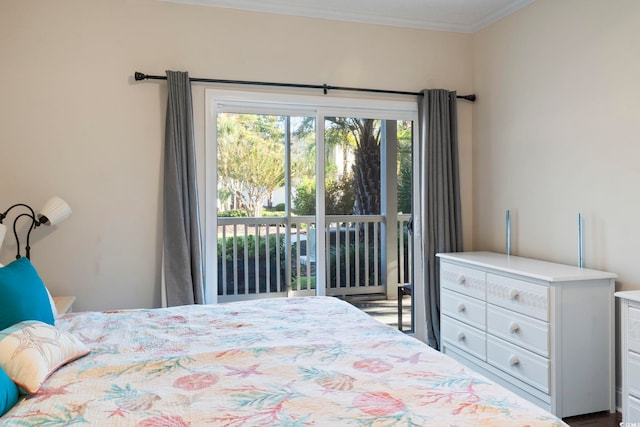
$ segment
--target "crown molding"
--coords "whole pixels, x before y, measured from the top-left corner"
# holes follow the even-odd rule
[[[534,2],[536,0],[515,0],[507,6],[493,13],[486,16],[480,20],[476,23],[470,26],[470,33],[474,33],[502,19],[518,10],[523,8]]]
[[[489,25],[526,6],[536,0],[515,0],[507,6],[484,17],[479,21],[469,25],[442,22],[417,19],[411,19],[361,12],[336,11],[323,8],[305,7],[279,4],[272,2],[256,0],[160,0],[168,2],[207,6],[250,11],[316,18],[370,24],[382,25],[425,30],[466,33],[473,33]]]

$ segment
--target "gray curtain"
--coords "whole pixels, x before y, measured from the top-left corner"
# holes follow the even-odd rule
[[[425,289],[427,343],[432,347],[440,349],[440,308],[439,265],[435,254],[442,252],[456,252],[462,250],[462,241],[458,155],[457,114],[456,93],[440,89],[424,90],[419,102],[419,161],[421,167],[419,171],[422,235],[423,263],[423,281]]]
[[[163,272],[166,294],[167,306],[191,304],[202,304],[204,300],[202,249],[198,202],[197,182],[191,88],[188,72],[167,71],[168,96],[166,119],[164,163],[164,223],[163,246]]]

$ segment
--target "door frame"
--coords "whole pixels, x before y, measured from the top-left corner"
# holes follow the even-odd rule
[[[416,101],[401,101],[394,99],[386,99],[363,97],[347,97],[328,95],[304,95],[285,93],[261,92],[207,88],[205,92],[205,148],[204,152],[205,176],[204,188],[205,200],[205,238],[204,251],[205,283],[215,283],[217,279],[217,155],[216,150],[217,116],[218,112],[232,112],[316,117],[316,178],[318,182],[324,182],[324,117],[329,116],[358,117],[386,120],[401,120],[412,121],[414,125],[412,154],[414,171],[418,171],[418,106]],[[425,326],[424,287],[422,283],[422,256],[420,213],[420,204],[415,202],[420,189],[418,179],[413,179],[413,200],[412,213],[414,220],[413,245],[414,262],[413,269],[414,283],[412,295],[415,315],[414,334],[418,339],[425,340]],[[324,185],[316,186],[316,230],[325,230]],[[316,295],[326,295],[326,270],[320,267],[316,272]],[[217,286],[205,286],[205,303],[217,303]],[[324,247],[325,233],[317,233],[316,244],[320,247]],[[324,251],[317,251],[317,265],[325,265]]]

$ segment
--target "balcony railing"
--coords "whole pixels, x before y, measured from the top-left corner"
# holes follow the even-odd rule
[[[238,218],[218,217],[218,298],[220,302],[244,299],[293,295],[298,296],[315,294],[317,266],[317,232],[314,216],[296,216],[287,218],[276,217]],[[384,216],[326,216],[325,245],[326,294],[336,296],[374,294],[386,294],[387,286],[384,279],[385,266],[382,260],[398,266],[397,283],[390,284],[395,287],[399,283],[411,282],[412,247],[407,231],[407,225],[410,215],[397,215],[397,253],[386,254],[382,240],[384,236]]]

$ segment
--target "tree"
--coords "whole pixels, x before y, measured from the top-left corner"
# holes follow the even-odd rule
[[[249,216],[261,216],[263,201],[269,197],[273,191],[284,185],[285,171],[283,166],[284,152],[284,135],[280,117],[267,115],[233,114],[219,114],[218,119],[218,180],[224,192],[232,194]]]
[[[349,213],[360,215],[374,215],[380,213],[381,190],[380,163],[380,120],[345,117],[326,117],[327,122],[325,136],[326,151],[332,152],[339,147],[343,156],[343,169],[338,171],[332,159],[328,157],[326,172],[328,183],[353,179],[351,185],[355,194],[354,203]],[[310,132],[312,121],[308,120],[303,122],[298,130],[299,133]],[[354,159],[353,163],[348,161],[349,154],[353,154]],[[351,170],[346,169],[351,164]]]
[[[357,215],[374,215],[380,213],[381,193],[381,187],[380,176],[381,172],[380,161],[380,127],[379,122],[371,119],[352,120],[352,121],[355,125],[352,130],[357,136],[356,160],[354,166],[354,174],[356,201],[355,199],[354,212]]]
[[[353,152],[355,159],[352,165],[355,195],[353,210],[354,215],[374,215],[380,213],[381,186],[380,177],[380,120],[339,117],[327,118],[333,126],[347,133],[352,138],[343,138],[343,143],[346,149],[353,144]]]

